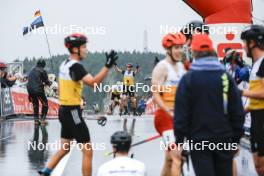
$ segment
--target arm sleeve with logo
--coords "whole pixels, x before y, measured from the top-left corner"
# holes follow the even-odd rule
[[[88,73],[82,65],[78,63],[75,64],[70,67],[70,74],[71,78],[75,81],[79,81],[83,79],[82,78],[88,74]]]

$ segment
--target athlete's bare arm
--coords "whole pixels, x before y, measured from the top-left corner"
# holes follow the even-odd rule
[[[140,72],[139,66],[138,68],[135,68],[134,73],[136,74]]]
[[[170,114],[172,113],[170,109],[166,106],[161,97],[160,93],[158,89],[158,86],[161,86],[164,82],[166,79],[167,75],[167,71],[166,66],[162,65],[163,64],[158,64],[154,69],[152,75],[152,79],[153,93],[153,97],[154,101],[159,107],[160,108],[165,111],[169,113]]]
[[[116,71],[120,73],[123,71],[116,65],[114,66],[115,70]]]
[[[109,69],[107,67],[103,67],[97,75],[93,77],[91,74],[87,74],[87,75],[83,77],[82,81],[86,84],[91,87],[93,87],[97,84],[101,83],[106,76],[108,72]]]
[[[264,77],[262,80],[262,89],[261,89],[257,91],[244,90],[243,92],[243,96],[251,98],[260,99],[264,99]]]

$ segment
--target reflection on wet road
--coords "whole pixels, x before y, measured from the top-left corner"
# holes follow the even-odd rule
[[[60,137],[60,125],[58,120],[49,120],[47,127],[35,127],[32,121],[12,121],[2,122],[0,126],[0,175],[3,176],[17,175],[24,176],[32,176],[37,175],[36,171],[44,166],[48,159],[56,150],[56,145]],[[96,175],[97,170],[101,164],[112,158],[110,156],[106,158],[105,154],[111,151],[110,140],[111,134],[118,130],[125,130],[133,134],[133,143],[143,140],[156,135],[153,124],[153,119],[149,117],[127,118],[127,120],[119,117],[109,117],[106,126],[103,127],[98,125],[96,121],[92,120],[85,120],[89,128],[94,148],[93,167],[93,175]],[[158,176],[161,170],[164,156],[164,152],[160,150],[160,144],[161,138],[132,148],[131,155],[133,152],[135,158],[142,161],[146,164],[149,176]],[[54,175],[72,176],[73,175],[77,176],[81,175],[81,153],[75,146],[70,153],[64,159],[54,171]],[[254,167],[252,162],[252,158],[248,150],[242,149],[239,156],[236,158],[238,165],[239,175],[255,175]],[[184,175],[193,175],[193,172],[187,173]],[[35,149],[34,146],[38,146]]]

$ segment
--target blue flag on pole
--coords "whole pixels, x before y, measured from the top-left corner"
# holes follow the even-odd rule
[[[26,27],[23,28],[23,35],[25,35],[33,30],[38,28],[44,26],[43,20],[41,16],[40,16],[32,22],[30,26]]]

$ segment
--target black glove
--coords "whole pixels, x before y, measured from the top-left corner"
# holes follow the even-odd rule
[[[116,52],[113,50],[111,50],[110,53],[106,53],[106,61],[105,65],[107,68],[111,68],[112,66],[116,64],[116,60],[118,59],[117,52]]]
[[[48,81],[44,83],[46,86],[51,86],[52,84],[52,82],[48,80]]]

